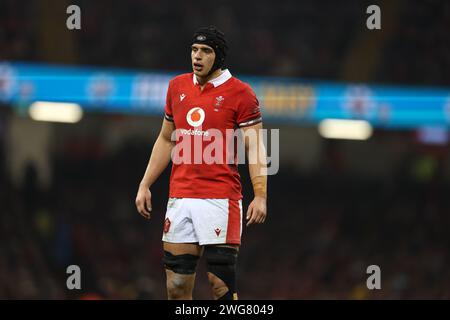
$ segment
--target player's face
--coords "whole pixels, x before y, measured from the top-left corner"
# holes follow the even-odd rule
[[[215,57],[215,52],[210,46],[202,44],[193,44],[191,48],[191,54],[192,66],[194,74],[199,77],[206,77],[211,69],[214,63]]]

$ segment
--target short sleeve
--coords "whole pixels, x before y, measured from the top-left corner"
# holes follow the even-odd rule
[[[172,102],[171,81],[170,80],[168,87],[166,97],[166,103],[164,108],[165,116],[164,114],[165,119],[172,122],[175,120],[173,120],[172,103]]]
[[[250,86],[246,85],[243,91],[239,94],[237,110],[237,123],[239,127],[244,127],[253,125],[262,122],[262,117],[261,113],[258,99],[253,91]]]

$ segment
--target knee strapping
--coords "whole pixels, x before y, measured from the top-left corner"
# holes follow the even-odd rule
[[[164,255],[163,260],[165,268],[171,270],[176,273],[181,274],[194,274],[196,269],[197,264],[199,257],[191,254],[174,255],[167,251],[164,251]]]
[[[233,248],[227,247],[210,246],[205,248],[204,254],[207,264],[208,271],[210,272],[223,281],[228,288],[229,291],[222,297],[219,299],[224,299],[231,300],[235,298],[237,290],[236,281],[236,271],[237,255],[237,250]]]

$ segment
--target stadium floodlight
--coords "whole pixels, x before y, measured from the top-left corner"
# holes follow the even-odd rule
[[[320,122],[318,127],[320,135],[325,138],[332,139],[360,140],[366,140],[370,138],[373,133],[373,129],[369,122],[362,120],[356,120],[334,119],[325,119]]]
[[[83,111],[79,104],[73,103],[52,102],[42,101],[37,101],[32,103],[29,109],[29,114],[32,119],[38,121],[56,122],[69,123],[75,123],[81,120],[83,115]]]

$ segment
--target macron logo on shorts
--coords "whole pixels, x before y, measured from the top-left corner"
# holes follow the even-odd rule
[[[221,229],[217,228],[215,230],[216,235],[219,236],[221,231]]]

